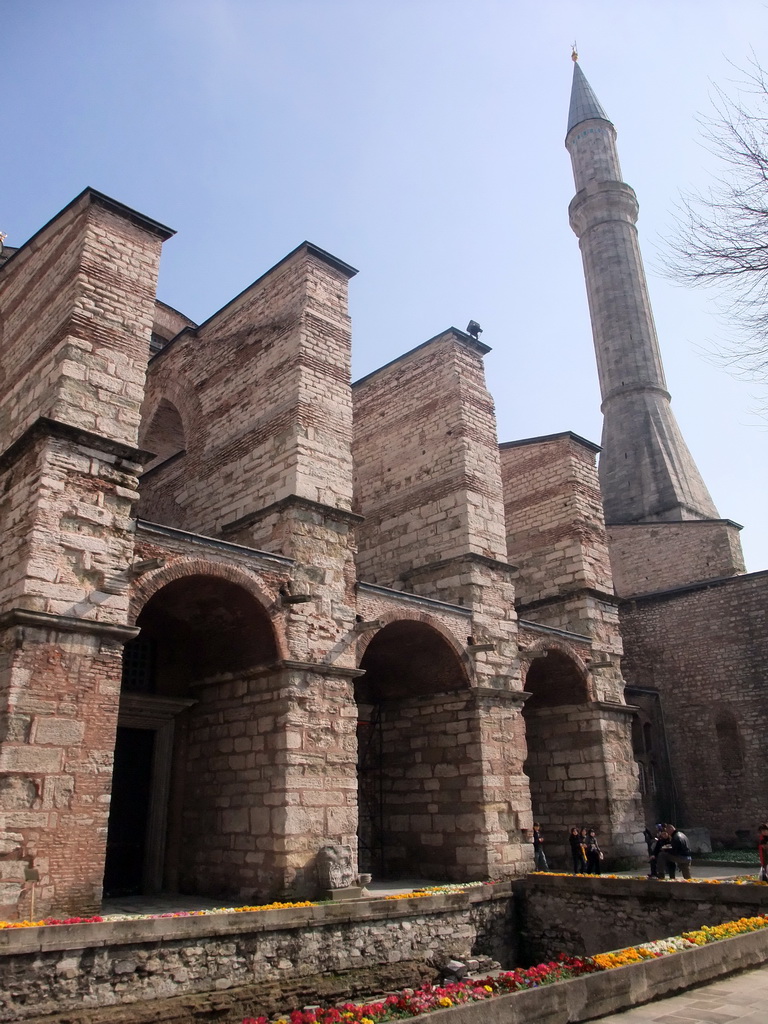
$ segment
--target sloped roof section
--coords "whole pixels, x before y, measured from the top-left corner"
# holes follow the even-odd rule
[[[591,119],[601,119],[611,123],[608,117],[587,80],[578,63],[574,61],[574,72],[570,102],[567,132],[581,122]]]

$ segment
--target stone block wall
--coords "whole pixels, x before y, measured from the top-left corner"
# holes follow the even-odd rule
[[[142,443],[151,449],[153,424],[161,401],[176,409],[183,425],[186,455],[174,465],[154,470],[142,484],[141,517],[210,536],[218,536],[223,528],[292,495],[348,511],[352,501],[350,362],[350,326],[347,308],[347,284],[355,270],[306,242],[199,327],[184,332],[150,360],[143,412]],[[270,533],[250,530],[253,547],[272,550]]]
[[[623,671],[629,685],[658,691],[663,708],[670,758],[679,796],[679,824],[710,828],[713,837],[733,842],[735,826],[747,841],[755,834],[756,825],[767,817],[763,749],[768,716],[765,700],[768,658],[768,571],[741,576],[623,602],[621,608],[622,629],[627,649]]]
[[[610,525],[606,530],[616,593],[622,598],[682,586],[701,581],[736,575],[745,572],[738,525],[727,520],[691,520],[675,523],[647,523]]]
[[[181,832],[185,839],[178,853],[181,891],[234,897],[243,902],[273,898],[287,893],[301,898],[315,897],[318,883],[314,870],[314,854],[326,842],[349,844],[356,850],[357,806],[356,739],[357,712],[349,679],[319,672],[269,672],[229,682],[221,680],[196,687],[197,704],[187,713]]]

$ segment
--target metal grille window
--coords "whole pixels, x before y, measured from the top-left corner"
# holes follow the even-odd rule
[[[128,692],[153,693],[155,688],[156,643],[153,639],[144,637],[140,635],[127,643],[124,648],[122,675],[122,688]]]

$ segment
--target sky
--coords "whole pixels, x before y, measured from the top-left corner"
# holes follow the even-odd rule
[[[572,74],[571,43],[577,40],[581,67],[617,130],[623,174],[640,198],[639,231],[674,412],[721,515],[745,525],[742,537],[749,570],[768,569],[768,420],[756,411],[767,389],[730,377],[710,355],[724,331],[710,293],[672,283],[659,269],[681,191],[706,187],[718,163],[703,145],[697,118],[710,112],[716,84],[732,94],[750,52],[768,66],[768,5],[760,0],[249,0],[0,0],[4,90],[0,120],[3,148],[0,224],[9,245],[19,245],[88,185],[177,230],[164,249],[157,296],[200,323],[306,238],[359,269],[351,285],[355,379],[453,325],[463,329],[471,317],[483,325],[487,382],[496,404],[500,441],[571,431],[600,442],[600,399],[578,243],[568,224],[567,206],[575,191],[564,141]]]

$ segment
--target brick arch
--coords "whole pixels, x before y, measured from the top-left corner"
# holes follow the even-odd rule
[[[568,662],[575,675],[583,682],[588,700],[596,700],[594,679],[587,665],[587,659],[574,647],[567,642],[554,637],[547,637],[533,643],[526,647],[526,651],[546,651],[554,653]],[[531,669],[536,665],[541,665],[541,672],[546,674],[548,666],[548,658],[543,658],[540,663],[536,658],[524,658],[520,670],[523,690]],[[536,699],[531,697],[531,702]]]
[[[526,646],[526,652],[552,651],[568,659],[573,665],[584,682],[589,701],[596,699],[593,675],[589,670],[587,660],[575,647],[560,639],[547,637]],[[521,664],[521,676],[524,689],[527,676],[536,659],[530,659],[524,658]]]
[[[283,619],[272,614],[276,598],[257,577],[238,567],[200,558],[182,558],[146,574],[133,586],[129,602],[128,623],[134,626],[141,612],[151,598],[171,582],[195,576],[209,576],[235,584],[252,596],[263,609],[271,624],[279,658],[287,658],[288,652]]]
[[[373,629],[361,635],[357,641],[357,656],[356,663],[358,667],[370,643],[382,629],[395,622],[407,620],[428,626],[441,635],[461,661],[468,675],[472,675],[472,664],[465,648],[450,630],[427,612],[409,609],[396,612],[387,612],[378,614],[377,619],[383,624],[377,629]]]
[[[163,401],[170,403],[178,412],[181,419],[188,452],[200,452],[204,445],[206,419],[198,396],[193,385],[180,368],[174,367],[173,375],[162,370],[148,380],[145,402],[141,415],[140,444],[142,446],[147,433]]]

